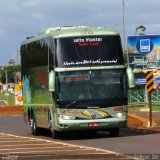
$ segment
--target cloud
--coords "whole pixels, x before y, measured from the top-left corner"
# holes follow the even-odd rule
[[[29,9],[34,7],[34,8],[42,2],[44,0],[28,0],[26,1],[22,1],[22,6],[25,8],[29,8]],[[46,0],[46,1],[47,1],[48,0]]]
[[[6,36],[6,31],[4,30],[0,30],[0,37],[2,37]]]
[[[35,12],[35,13],[32,14],[32,16],[33,18],[38,20],[39,18],[40,20],[45,18],[45,16],[43,14]]]
[[[0,7],[1,8],[0,13],[0,44],[8,45],[8,47],[0,47],[0,51],[6,54],[6,55],[10,55],[15,52],[22,42],[27,36],[31,36],[36,34],[42,30],[54,26],[63,26],[70,25],[74,26],[79,25],[98,26],[102,26],[115,29],[121,33],[122,27],[122,0],[111,0],[113,1],[105,0],[43,0],[10,0],[9,2],[5,0],[1,0]],[[125,4],[125,31],[126,35],[135,33],[135,28],[140,24],[146,25],[147,33],[159,33],[160,31],[159,21],[158,17],[160,1],[158,0],[147,1],[145,0],[133,0],[135,1],[128,0],[124,0]],[[0,61],[0,65],[4,64],[4,61]]]

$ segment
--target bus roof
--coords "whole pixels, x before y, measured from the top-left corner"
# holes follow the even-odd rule
[[[21,44],[29,43],[33,41],[37,41],[36,40],[45,38],[51,36],[49,37],[60,38],[67,37],[84,36],[101,35],[119,35],[119,33],[113,30],[107,28],[101,27],[97,27],[93,28],[86,26],[78,26],[74,27],[70,26],[66,26],[64,27],[55,27],[46,29],[40,32],[36,35],[31,37],[27,37],[25,41]]]

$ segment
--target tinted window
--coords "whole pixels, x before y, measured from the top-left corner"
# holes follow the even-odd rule
[[[94,66],[115,65],[119,65],[124,64],[124,59],[122,51],[121,44],[120,36],[89,36],[87,37],[77,37],[63,38],[57,39],[56,43],[56,66],[59,67],[66,67],[85,66]]]
[[[49,54],[49,64],[53,66],[53,58],[54,60],[53,51],[53,42],[48,38],[49,39],[44,39],[30,43],[21,46],[21,64],[22,68],[26,68],[35,67],[44,66],[48,65],[48,52]]]
[[[89,105],[93,104],[100,105],[98,104],[105,105],[111,105],[115,106],[116,105],[127,104],[127,82],[126,73],[124,69],[119,69],[117,70],[104,70],[82,71],[76,71],[57,73],[58,74],[57,78],[57,101],[61,104],[67,104],[70,102],[78,101],[80,105],[84,102]]]

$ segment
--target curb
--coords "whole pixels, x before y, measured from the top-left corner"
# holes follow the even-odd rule
[[[23,115],[24,114],[23,110],[23,106],[7,106],[5,107],[0,107],[0,116],[5,116],[18,115]]]
[[[147,129],[143,128],[139,128],[127,127],[128,130],[133,131],[144,133],[149,134],[154,134],[152,133],[156,134],[160,134],[160,128],[145,128]],[[157,129],[158,129],[158,130],[157,131]]]
[[[146,118],[139,116],[135,114],[132,114],[128,113],[128,116],[132,118],[136,119],[142,122],[143,124],[142,128],[143,127],[148,127],[149,120]],[[157,127],[157,126],[156,122],[152,120],[152,127]]]
[[[142,128],[127,127],[128,130],[135,131],[148,134],[154,134],[152,133],[160,134],[160,127],[158,127],[155,121],[152,121],[152,127],[147,127],[148,125],[148,119],[145,118],[134,114],[129,114],[128,112],[128,116],[131,118],[137,119],[138,120],[142,122],[143,124]]]

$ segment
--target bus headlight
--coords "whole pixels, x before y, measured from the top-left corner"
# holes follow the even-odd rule
[[[124,112],[120,112],[116,113],[112,116],[115,117],[120,118],[126,115],[126,113]]]
[[[117,113],[116,116],[119,117],[123,117],[125,115],[121,112],[119,113]]]
[[[60,115],[59,118],[65,120],[73,120],[77,117],[74,116],[64,115]]]

